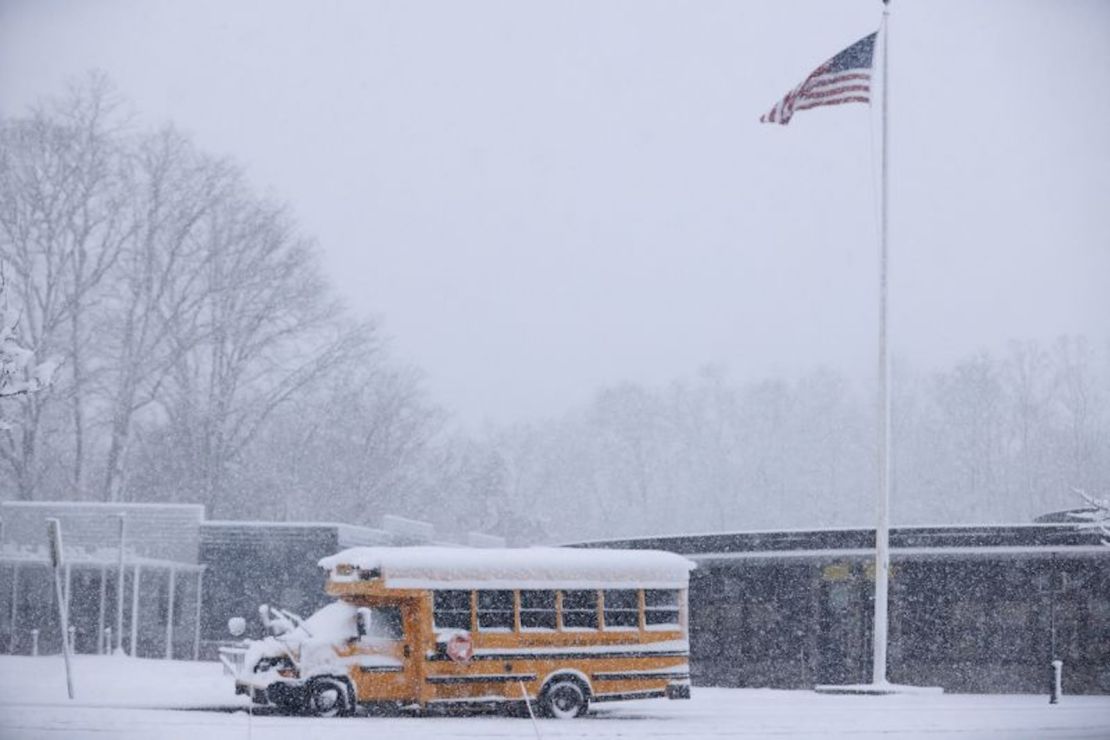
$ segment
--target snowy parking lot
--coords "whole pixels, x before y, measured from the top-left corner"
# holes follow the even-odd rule
[[[691,701],[653,700],[599,705],[585,718],[567,721],[539,720],[535,727],[529,719],[503,716],[312,719],[249,713],[218,664],[81,656],[75,658],[76,700],[67,700],[62,659],[56,656],[34,658],[0,656],[0,738],[88,738],[221,740],[237,738],[340,740],[373,736],[387,738],[535,738],[593,738],[943,738],[1011,740],[1069,738],[1095,740],[1110,739],[1110,696],[1065,696],[1060,705],[1050,706],[1044,696],[1015,695],[993,696],[949,695],[880,697],[820,695],[806,691],[696,688]]]

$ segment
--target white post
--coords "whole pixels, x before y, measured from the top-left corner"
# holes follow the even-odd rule
[[[132,608],[130,640],[130,656],[137,657],[137,650],[139,607],[139,595],[141,571],[140,565],[136,564],[134,568],[132,600]]]
[[[117,650],[123,651],[123,620],[124,606],[125,576],[124,561],[125,527],[126,520],[125,514],[121,513],[117,515],[119,519],[118,552],[118,562],[117,566],[118,572],[116,618],[116,630]]]
[[[889,36],[889,0],[884,0],[882,31],[882,123],[881,146],[881,226],[879,292],[879,343],[878,474],[879,480],[877,510],[873,642],[873,683],[880,686],[887,683],[888,594],[889,587],[889,504],[892,466],[891,453],[891,417],[890,369],[888,339],[888,240],[889,228],[888,205],[888,132],[889,71],[888,58]]]
[[[63,559],[62,533],[60,520],[56,518],[47,518],[47,529],[49,541],[51,564],[53,568],[55,591],[58,607],[68,695],[71,701],[74,697],[74,693],[71,666],[71,640],[68,622],[68,611],[67,596],[63,594],[62,581],[62,569],[68,576],[69,570]],[[37,643],[37,633],[34,637]]]
[[[71,572],[71,564],[66,561],[64,568],[64,605],[67,623],[69,619],[71,611],[70,607],[71,601],[71,585],[72,581]]]
[[[97,654],[104,654],[106,650],[111,651],[111,646],[109,642],[106,646],[104,642],[105,630],[106,608],[106,590],[107,568],[102,565],[100,575],[99,602],[99,606],[97,628]]]
[[[174,605],[175,597],[174,592],[176,584],[176,569],[171,566],[169,573],[169,581],[167,603],[166,639],[165,656],[167,660],[172,659],[173,655],[173,637]]]
[[[197,575],[196,606],[193,660],[199,660],[199,646],[201,633],[202,599],[203,570],[198,570]]]
[[[13,579],[11,597],[10,614],[11,618],[10,621],[9,654],[14,654],[15,634],[16,625],[15,624],[15,609],[16,587],[15,589],[17,568],[16,564],[13,561]],[[0,517],[0,558],[2,558],[4,541],[4,523],[2,517]]]
[[[18,593],[19,567],[19,563],[13,563],[13,573],[11,595],[10,616],[11,632],[9,642],[9,654],[15,654],[16,646],[16,636],[18,612]]]
[[[39,629],[31,629],[32,644],[31,649],[31,656],[38,656]]]
[[[532,706],[523,681],[518,681],[535,734],[538,739],[542,737],[540,732]]]

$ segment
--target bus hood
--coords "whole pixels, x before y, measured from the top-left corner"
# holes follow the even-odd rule
[[[243,665],[244,673],[259,683],[304,678],[325,674],[345,674],[349,666],[356,665],[371,668],[401,667],[401,662],[390,656],[364,652],[366,645],[362,644],[362,649],[348,654],[352,639],[357,637],[356,607],[344,601],[336,601],[322,608],[295,628],[279,636],[271,636],[249,642]]]

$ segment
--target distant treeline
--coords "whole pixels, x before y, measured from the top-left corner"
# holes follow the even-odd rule
[[[488,443],[499,464],[493,488],[502,491],[504,506],[532,512],[555,539],[678,532],[872,525],[876,514],[876,406],[873,384],[857,383],[829,370],[817,370],[793,382],[777,379],[735,385],[713,370],[657,389],[627,384],[603,390],[587,408],[556,421],[499,430]],[[1002,354],[979,353],[948,369],[929,373],[897,372],[894,379],[894,484],[892,512],[894,524],[1025,522],[1050,511],[1084,506],[1073,488],[1104,496],[1110,487],[1110,352],[1098,352],[1082,338],[1064,337],[1047,346],[1034,342],[1012,342]]]
[[[316,247],[299,231],[288,207],[258,195],[235,163],[205,154],[174,128],[138,132],[123,123],[119,105],[106,81],[95,77],[25,115],[0,121],[0,267],[27,346],[62,363],[50,390],[0,400],[0,479],[0,498],[201,502],[213,517],[335,521],[376,525],[385,512],[429,519],[447,531],[482,530],[522,543],[661,532],[868,524],[875,485],[874,399],[867,388],[828,370],[797,380],[736,384],[712,370],[662,388],[621,385],[599,391],[592,403],[558,418],[466,434],[452,430],[448,414],[426,398],[418,371],[391,358],[379,326],[349,316],[320,272]],[[896,523],[1027,521],[1038,513],[1079,504],[1072,487],[1103,494],[1110,490],[1110,354],[1076,337],[1050,344],[1012,343],[1002,355],[982,353],[940,373],[899,373],[895,379]]]

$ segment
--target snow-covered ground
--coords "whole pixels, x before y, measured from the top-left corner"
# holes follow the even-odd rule
[[[37,658],[0,656],[0,739],[49,738],[228,740],[234,738],[340,740],[359,738],[536,738],[536,730],[529,719],[495,716],[313,719],[247,714],[243,697],[236,697],[219,664],[82,656],[75,657],[76,700],[67,700],[62,658],[55,656]],[[900,738],[1022,740],[1069,739],[1110,740],[1110,696],[1066,696],[1058,706],[1048,705],[1046,696],[838,696],[796,691],[695,688],[692,701],[657,700],[598,705],[586,718],[571,721],[539,720],[537,729],[542,738]]]

